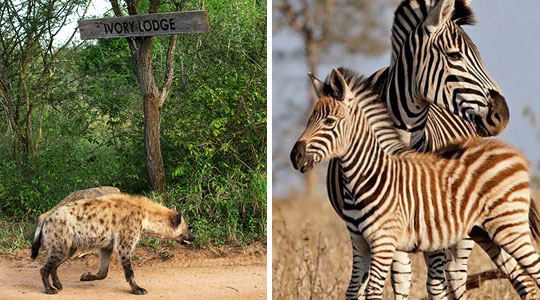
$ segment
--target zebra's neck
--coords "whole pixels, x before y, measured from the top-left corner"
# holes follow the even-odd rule
[[[388,72],[384,87],[381,90],[381,98],[386,105],[393,122],[397,128],[406,132],[404,140],[405,144],[415,149],[422,149],[426,140],[424,131],[428,117],[429,109],[429,105],[427,101],[419,96],[415,91],[417,89],[412,84],[410,78],[415,78],[414,69],[411,68],[413,74],[403,75],[409,72],[404,61],[400,60],[395,64],[390,66]]]
[[[357,104],[352,109],[349,121],[349,126],[344,127],[347,140],[344,153],[340,158],[340,163],[345,176],[349,179],[348,182],[358,182],[358,179],[365,178],[375,175],[379,172],[381,167],[383,167],[397,155],[414,152],[401,141],[400,136],[389,116],[385,106],[379,99],[378,95],[373,94],[369,97],[360,99]]]

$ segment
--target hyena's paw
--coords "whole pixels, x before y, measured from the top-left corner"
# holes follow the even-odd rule
[[[139,295],[143,295],[148,293],[147,290],[141,287],[137,287],[132,290],[133,295],[134,294]]]
[[[54,280],[52,284],[57,290],[57,292],[63,289],[63,287],[61,283],[59,282],[54,282]]]
[[[55,288],[51,286],[50,288],[46,288],[45,291],[46,294],[56,294],[58,293],[58,289]]]
[[[80,281],[92,281],[96,279],[96,276],[93,274],[89,272],[82,274],[80,278]]]

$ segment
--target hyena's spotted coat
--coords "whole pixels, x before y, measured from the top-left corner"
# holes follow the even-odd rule
[[[194,238],[187,225],[181,213],[176,212],[174,208],[167,208],[144,197],[125,194],[110,194],[99,198],[75,201],[56,208],[43,221],[41,225],[41,232],[32,245],[32,259],[37,258],[40,244],[44,246],[48,254],[47,262],[41,270],[41,274],[46,293],[51,294],[57,293],[62,287],[57,274],[57,267],[69,258],[79,249],[100,249],[100,269],[96,274],[86,273],[81,276],[82,281],[104,279],[107,275],[110,258],[113,250],[117,253],[124,269],[125,276],[134,294],[144,294],[148,292],[135,283],[131,261],[131,254],[141,235],[145,236],[176,240],[182,242],[191,242]],[[52,277],[53,287],[49,281],[49,273]]]
[[[121,192],[118,188],[109,186],[100,186],[102,187],[91,188],[83,190],[78,190],[70,194],[54,207],[48,211],[44,213],[38,217],[37,226],[34,237],[34,241],[33,244],[39,246],[39,242],[38,240],[40,236],[42,224],[43,220],[51,213],[59,207],[72,202],[85,199],[92,199],[100,197],[105,195],[112,194],[118,194]]]

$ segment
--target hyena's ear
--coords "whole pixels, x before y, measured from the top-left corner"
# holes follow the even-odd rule
[[[169,210],[170,209],[174,211],[176,211],[176,207],[177,206],[174,205],[170,206]]]
[[[318,97],[320,97],[320,95],[324,86],[324,82],[315,77],[311,72],[308,72],[308,76],[310,79],[313,86],[315,92]]]
[[[182,221],[182,214],[181,212],[177,214],[173,217],[172,218],[173,227],[176,227],[180,225]]]

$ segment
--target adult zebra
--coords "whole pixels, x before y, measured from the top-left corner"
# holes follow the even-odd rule
[[[485,69],[475,45],[461,28],[462,24],[471,24],[474,17],[467,1],[424,1],[406,0],[396,10],[392,32],[392,66],[377,73],[371,77],[377,84],[382,99],[387,105],[393,120],[398,128],[402,129],[407,143],[419,151],[431,151],[439,149],[459,137],[496,135],[502,131],[508,122],[508,110],[499,88]],[[454,299],[466,299],[465,288],[467,266],[466,262],[474,243],[466,240],[452,249],[447,267],[450,291]],[[482,246],[495,261],[497,265],[510,279],[520,296],[524,297],[535,286],[523,273],[513,259],[506,259],[505,255],[498,255],[499,251],[489,240],[478,239]],[[446,299],[447,293],[444,271],[445,257],[444,252],[426,254],[426,263],[430,266],[427,287],[431,299]],[[393,285],[398,299],[406,299],[409,293],[411,268],[408,256],[399,252],[392,266]],[[338,214],[342,215],[343,197],[343,184],[341,180],[341,172],[336,161],[331,161],[328,172],[328,190],[331,201]],[[361,280],[356,274],[359,266],[354,265],[347,295],[349,299],[357,299]]]
[[[498,141],[475,138],[442,150],[437,153],[415,153],[401,141],[384,105],[379,101],[379,97],[362,78],[347,70],[335,68],[320,89],[319,99],[304,131],[293,148],[291,158],[294,167],[302,172],[308,171],[317,163],[336,156],[342,172],[345,194],[351,196],[344,199],[342,213],[350,232],[354,234],[353,246],[358,256],[354,258],[362,267],[357,275],[363,279],[369,274],[365,299],[381,299],[386,274],[393,259],[395,250],[412,251],[431,251],[445,248],[461,239],[468,233],[485,235],[484,231],[473,231],[479,228],[484,229],[497,245],[509,252],[535,281],[540,288],[540,259],[531,242],[531,225],[534,237],[538,239],[540,219],[529,217],[530,201],[529,165],[526,159],[511,147]],[[532,289],[531,296],[536,297],[536,292]],[[452,199],[454,205],[449,205],[448,199]]]

